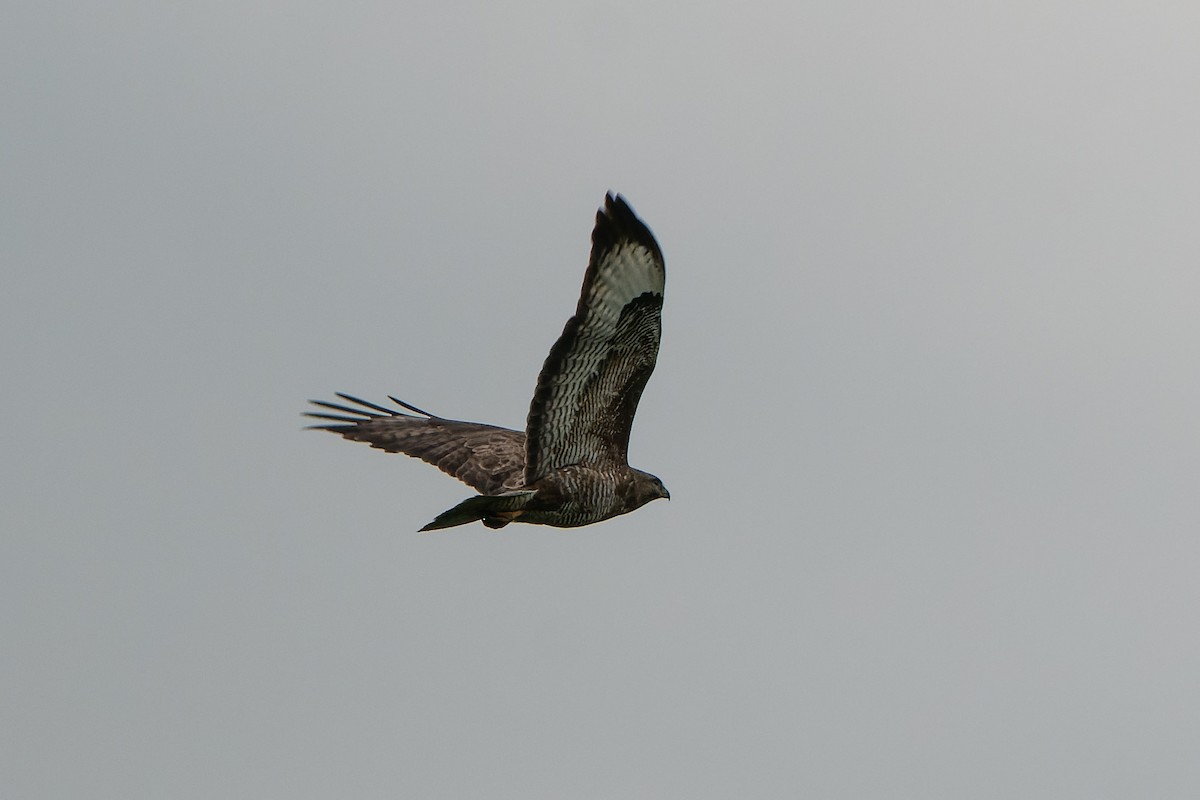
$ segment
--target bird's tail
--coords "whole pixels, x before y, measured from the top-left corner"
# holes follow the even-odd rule
[[[520,516],[531,499],[536,495],[536,491],[520,491],[496,495],[480,495],[469,498],[439,515],[431,522],[419,530],[423,532],[448,528],[480,521],[490,528],[496,529],[501,528]]]

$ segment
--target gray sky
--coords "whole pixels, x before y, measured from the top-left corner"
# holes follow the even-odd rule
[[[0,788],[5,797],[286,798],[1179,798],[1200,796],[1200,313],[1200,11],[1194,2],[793,3],[700,11],[693,3],[8,3],[0,27],[3,433],[0,575]],[[305,399],[394,394],[442,415],[521,427],[540,363],[576,303],[594,212],[608,189],[622,191],[659,237],[669,266],[663,349],[633,432],[632,463],[662,477],[675,499],[586,530],[464,528],[420,537],[414,530],[471,492],[424,464],[300,429]]]

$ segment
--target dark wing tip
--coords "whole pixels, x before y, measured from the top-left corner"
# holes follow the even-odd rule
[[[336,392],[336,396],[358,407],[310,399],[309,403],[320,408],[321,412],[302,412],[302,416],[322,420],[334,421],[346,424],[336,425],[311,425],[308,429],[328,430],[340,434],[362,423],[387,417],[408,417],[409,415],[342,392]],[[388,395],[389,399],[406,410],[436,420],[436,416]],[[334,410],[337,414],[323,413]]]
[[[647,248],[660,263],[663,259],[660,248],[652,232],[636,214],[622,195],[610,191],[606,194],[604,207],[598,210],[592,237],[594,250],[598,252],[609,249],[622,240],[633,241]]]

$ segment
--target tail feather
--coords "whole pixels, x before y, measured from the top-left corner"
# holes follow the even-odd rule
[[[511,512],[520,512],[537,492],[533,491],[522,491],[496,495],[480,495],[469,498],[439,515],[431,522],[420,529],[421,532],[433,531],[481,521],[488,527],[494,529],[502,527],[512,521],[516,515]]]

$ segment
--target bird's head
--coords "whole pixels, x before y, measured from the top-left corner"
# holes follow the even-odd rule
[[[653,500],[661,498],[670,499],[670,494],[660,479],[653,475],[634,469],[635,477],[634,490],[633,494],[634,508],[640,507]]]

